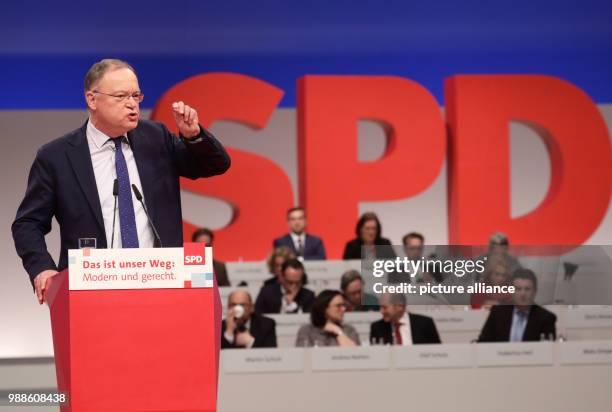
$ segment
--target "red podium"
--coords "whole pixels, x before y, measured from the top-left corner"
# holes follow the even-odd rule
[[[60,410],[74,412],[167,411],[212,412],[216,410],[221,317],[221,306],[217,287],[195,288],[99,290],[70,290],[68,271],[64,270],[54,278],[47,293],[51,316],[58,391],[68,392],[70,402]]]

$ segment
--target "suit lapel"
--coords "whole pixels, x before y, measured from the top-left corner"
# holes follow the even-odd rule
[[[537,322],[538,322],[536,314],[536,307],[535,305],[531,307],[528,317],[523,336],[523,341],[530,340],[538,340],[541,338],[537,334]]]
[[[417,343],[421,342],[421,333],[422,329],[421,325],[417,325],[418,321],[418,318],[414,317],[413,315],[409,313],[408,315],[410,324],[412,343]]]
[[[274,297],[275,299],[275,305],[278,309],[278,313],[280,313],[282,308],[282,295],[283,297],[282,291],[280,283],[277,283],[274,285],[275,289]]]
[[[291,234],[288,234],[285,236],[286,240],[286,245],[292,250],[294,254],[297,254],[297,249],[296,251],[295,245],[291,236]]]
[[[87,122],[86,124],[74,134],[69,141],[71,146],[67,151],[67,156],[76,176],[78,183],[81,188],[101,230],[101,234],[105,232],[100,202],[88,144],[87,143],[86,130]]]
[[[393,342],[393,335],[391,323],[383,321],[382,323],[383,339],[384,343],[387,344],[392,344]]]
[[[259,320],[255,313],[251,316],[249,332],[251,333],[251,334],[255,339],[255,341],[253,346],[256,347],[256,345],[260,336],[259,331],[259,325],[258,320]]]
[[[154,212],[155,208],[154,200],[152,195],[155,182],[153,181],[155,164],[149,160],[149,162],[145,161],[146,157],[146,141],[137,129],[128,132],[128,138],[130,142],[131,149],[133,153],[142,187],[140,188],[149,214],[155,224]]]
[[[499,314],[504,318],[500,325],[505,325],[503,332],[502,340],[508,342],[510,341],[510,337],[512,325],[513,317],[514,305],[506,305],[502,307],[505,309]]]

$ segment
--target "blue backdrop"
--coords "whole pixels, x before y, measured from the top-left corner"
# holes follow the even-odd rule
[[[0,5],[0,109],[54,109],[83,107],[82,82],[84,74],[94,61],[104,57],[124,58],[136,67],[145,96],[144,107],[151,107],[162,93],[178,81],[195,74],[213,71],[230,71],[254,76],[282,88],[286,93],[281,106],[295,106],[295,80],[306,74],[384,74],[408,77],[424,85],[443,104],[443,79],[455,73],[534,73],[554,75],[575,83],[599,103],[612,103],[612,1],[537,1],[517,0],[510,2],[474,1],[417,1],[254,1],[96,2],[11,2]]]

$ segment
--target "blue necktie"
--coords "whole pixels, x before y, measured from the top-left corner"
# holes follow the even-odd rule
[[[516,310],[516,316],[514,324],[512,327],[510,339],[511,342],[520,342],[522,341],[525,328],[526,327],[527,313],[521,310]]]
[[[123,248],[136,248],[139,246],[136,226],[135,215],[132,199],[131,187],[127,165],[122,150],[121,143],[124,137],[123,136],[112,139],[116,147],[115,157],[116,169],[119,190],[118,199],[119,207],[120,229]]]

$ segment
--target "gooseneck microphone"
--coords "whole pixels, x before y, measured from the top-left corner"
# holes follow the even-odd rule
[[[116,177],[113,184],[114,205],[113,216],[111,244],[111,249],[113,248],[114,244],[115,223],[116,219],[117,203],[119,191],[118,183],[118,179]]]
[[[149,214],[145,204],[143,200],[143,197],[141,193],[135,184],[131,184],[132,188],[136,198],[141,204],[146,215],[149,223],[154,233],[156,240],[156,241],[159,246],[159,247],[163,247],[162,244],[161,239],[155,226]]]

